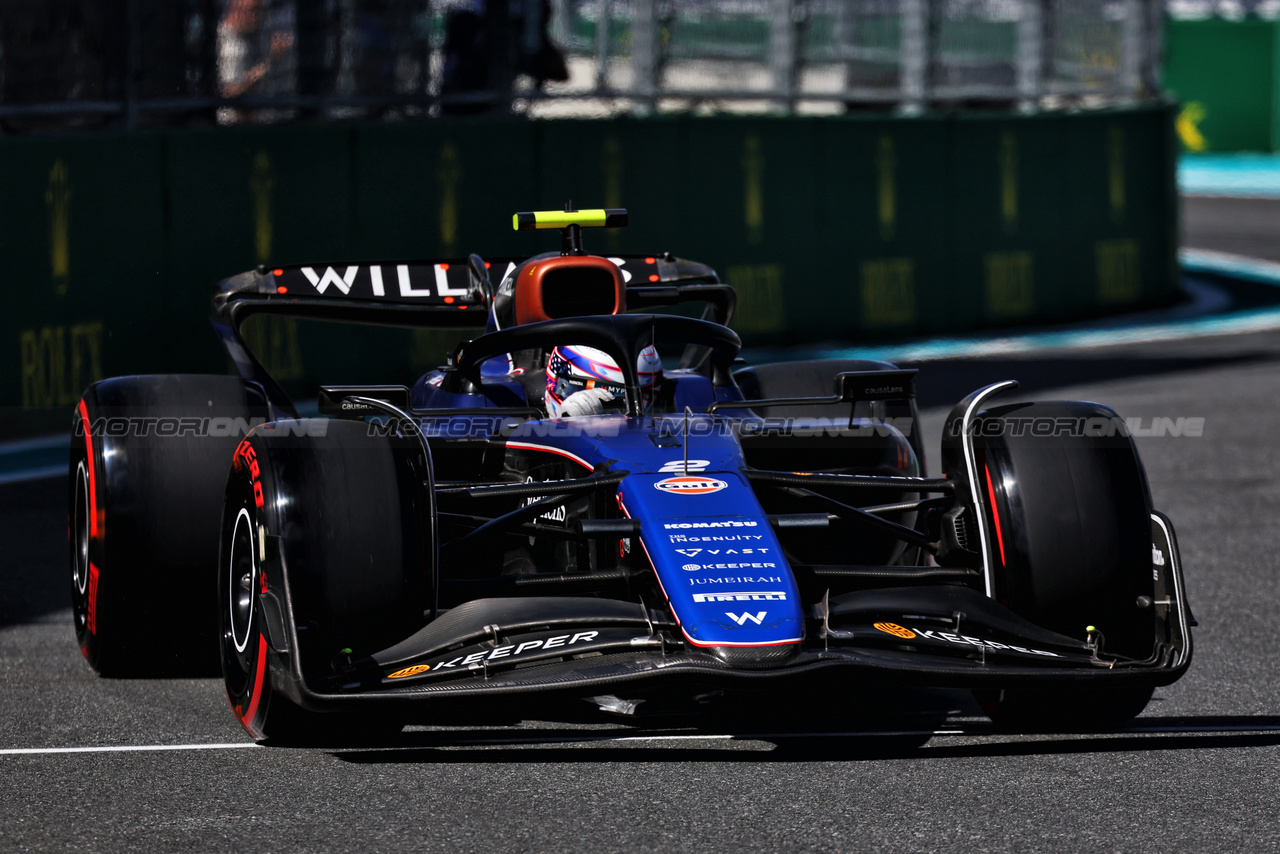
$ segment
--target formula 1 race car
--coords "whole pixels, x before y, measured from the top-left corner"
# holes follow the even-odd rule
[[[213,319],[240,376],[140,376],[109,379],[88,387],[74,415],[70,491],[72,591],[78,644],[101,674],[163,673],[217,651],[231,708],[253,737],[290,738],[432,721],[452,709],[518,703],[517,697],[593,698],[602,708],[633,709],[650,698],[863,683],[971,688],[996,723],[1012,729],[1112,727],[1140,713],[1156,687],[1178,680],[1191,662],[1190,621],[1173,527],[1152,505],[1144,470],[1122,420],[1105,405],[1076,401],[994,404],[1015,382],[985,386],[959,401],[944,424],[940,477],[926,477],[911,371],[874,361],[818,361],[743,366],[731,321],[736,295],[709,267],[667,255],[600,257],[582,250],[583,227],[625,225],[625,210],[517,213],[514,227],[560,229],[562,250],[525,259],[455,259],[409,264],[260,268],[219,283]],[[321,386],[314,416],[305,419],[245,344],[241,324],[258,313],[419,327],[486,327],[486,334],[457,344],[443,365],[408,386]]]

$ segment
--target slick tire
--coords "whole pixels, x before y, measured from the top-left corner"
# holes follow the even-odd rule
[[[399,730],[401,722],[386,717],[314,712],[304,708],[296,673],[310,690],[332,691],[343,662],[371,654],[407,637],[423,625],[431,605],[431,510],[425,494],[430,482],[420,448],[415,441],[371,435],[365,422],[308,419],[270,423],[255,430],[236,449],[226,487],[217,573],[219,646],[227,698],[241,724],[254,738],[295,743],[362,743]]]
[[[1104,652],[1142,661],[1154,653],[1155,627],[1151,609],[1139,606],[1139,597],[1152,595],[1151,503],[1145,473],[1131,438],[1110,428],[1122,423],[1114,411],[1100,404],[1070,401],[1014,404],[994,408],[978,416],[975,434],[978,473],[995,569],[995,597],[1023,617],[1055,632],[1085,640],[1090,626],[1100,630]],[[998,725],[1012,729],[1115,727],[1140,713],[1153,692],[1148,686],[1104,688],[1079,687],[1036,691],[1020,689],[980,694],[979,702]]]
[[[266,421],[266,404],[259,390],[234,377],[201,375],[157,375],[114,378],[88,386],[73,414],[70,451],[69,516],[71,598],[78,646],[93,669],[104,676],[208,675],[217,669],[216,620],[211,576],[216,556],[225,472],[236,444],[255,422]]]

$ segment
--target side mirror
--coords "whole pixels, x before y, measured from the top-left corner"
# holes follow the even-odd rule
[[[914,381],[917,371],[913,369],[903,370],[847,372],[837,374],[835,378],[835,393],[842,402],[849,402],[906,399],[915,397]]]

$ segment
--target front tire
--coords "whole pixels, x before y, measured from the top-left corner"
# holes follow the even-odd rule
[[[1085,640],[1092,627],[1106,654],[1143,661],[1154,654],[1156,632],[1152,609],[1139,606],[1139,598],[1152,596],[1151,503],[1143,466],[1118,414],[1097,403],[1065,402],[1010,404],[980,413],[974,429],[979,493],[983,495],[998,600],[1020,615],[1054,632]],[[1100,729],[1118,726],[1140,714],[1153,693],[1150,686],[1130,685],[1101,688],[1082,685],[1041,690],[1020,688],[976,694],[979,703],[998,726],[1012,730]]]
[[[222,667],[228,699],[239,721],[254,738],[305,743],[353,743],[399,731],[400,721],[379,716],[312,712],[303,706],[306,689],[332,690],[340,661],[372,653],[403,639],[423,625],[431,603],[432,561],[428,467],[417,442],[372,435],[364,422],[312,419],[268,424],[254,431],[236,450],[226,492],[218,573],[219,633]]]

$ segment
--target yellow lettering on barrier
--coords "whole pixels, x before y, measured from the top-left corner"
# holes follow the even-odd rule
[[[70,379],[69,390],[73,399],[67,402],[73,403],[78,399],[86,386],[103,378],[101,359],[101,344],[103,324],[99,322],[71,325],[70,330]]]
[[[1024,251],[990,252],[984,256],[985,274],[986,312],[990,318],[1022,317],[1031,314],[1035,307],[1032,253]]]
[[[1005,234],[1013,235],[1016,231],[1018,222],[1018,195],[1017,176],[1018,156],[1017,139],[1012,132],[1005,132],[1002,136],[1000,146],[1001,194],[1001,210]]]
[[[1095,246],[1097,274],[1097,298],[1100,303],[1126,303],[1136,301],[1141,295],[1142,289],[1139,248],[1136,239],[1099,240]]]
[[[101,342],[103,325],[98,321],[68,326],[51,326],[20,331],[19,338],[23,408],[31,408],[72,405],[77,401],[85,386],[102,378]]]
[[[62,326],[46,327],[41,329],[37,346],[37,355],[41,366],[39,372],[42,381],[40,391],[41,405],[49,406],[72,402],[68,398],[65,379],[66,364],[65,353],[66,328]]]
[[[914,266],[911,258],[891,258],[864,261],[861,265],[862,322],[864,327],[909,325],[916,320],[913,274]]]
[[[458,220],[458,190],[462,175],[456,148],[452,143],[445,143],[441,149],[440,162],[437,175],[440,185],[440,245],[442,254],[452,256],[457,252]]]
[[[878,195],[878,214],[882,239],[889,240],[894,237],[896,229],[896,168],[897,162],[893,138],[888,134],[882,134],[879,140],[875,162],[877,173]]]
[[[762,242],[764,223],[764,206],[763,173],[765,165],[765,159],[759,137],[755,134],[748,134],[744,141],[744,153],[742,161],[744,172],[744,216],[748,242],[753,244]]]
[[[259,151],[254,158],[250,183],[250,187],[254,200],[255,255],[258,263],[267,263],[271,257],[273,237],[272,204],[272,197],[275,181],[271,168],[269,156],[265,151]]]
[[[51,168],[45,198],[49,219],[49,237],[51,274],[55,295],[62,296],[66,294],[69,284],[69,228],[71,191],[68,170],[63,160],[58,157]]]
[[[775,264],[733,266],[727,269],[726,281],[734,287],[738,295],[738,306],[731,325],[740,332],[767,332],[781,329],[785,326],[786,315],[783,284],[783,266]]]

